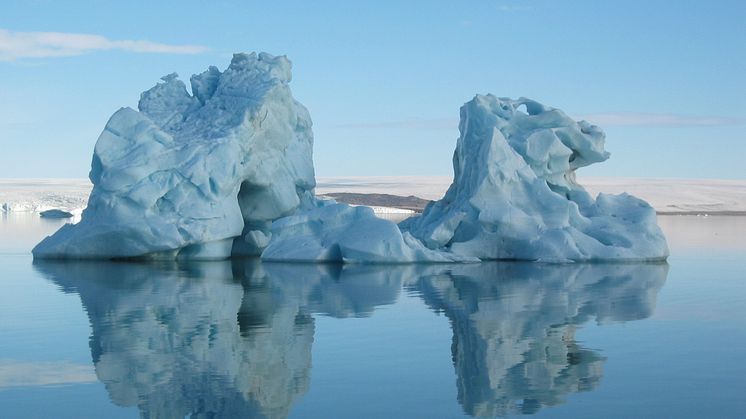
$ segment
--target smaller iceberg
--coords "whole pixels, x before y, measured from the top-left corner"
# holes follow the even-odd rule
[[[72,213],[64,210],[58,209],[50,209],[48,210],[42,211],[39,213],[40,217],[45,218],[57,218],[55,219],[64,218],[69,218],[74,217]]]
[[[645,202],[627,194],[615,195],[600,194],[595,200],[575,181],[575,170],[608,159],[609,153],[604,150],[605,135],[601,129],[584,121],[576,122],[561,111],[525,98],[514,100],[487,95],[478,95],[461,108],[460,133],[453,159],[454,181],[442,199],[427,206],[421,216],[411,218],[399,224],[402,229],[423,242],[428,248],[483,260],[534,260],[552,262],[579,261],[636,261],[665,260],[668,255],[666,240],[657,223],[654,209]]]

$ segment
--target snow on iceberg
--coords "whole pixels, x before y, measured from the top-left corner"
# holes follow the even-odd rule
[[[443,198],[429,205],[420,216],[405,220],[400,227],[422,241],[429,248],[482,259],[540,260],[545,261],[664,260],[668,255],[666,240],[657,224],[654,209],[645,202],[626,194],[616,195],[600,194],[595,201],[575,180],[575,169],[608,159],[609,153],[604,150],[604,134],[601,129],[585,121],[575,122],[561,111],[524,98],[516,100],[478,95],[461,108],[460,135],[453,158],[454,180]]]
[[[96,143],[89,177],[94,186],[80,223],[66,225],[36,246],[32,251],[36,258],[99,258],[220,259],[236,255],[260,255],[276,233],[281,236],[273,245],[272,259],[283,259],[283,253],[292,250],[295,239],[283,231],[291,223],[296,233],[301,223],[306,222],[308,231],[318,235],[313,252],[294,252],[286,257],[300,261],[336,260],[341,261],[411,262],[417,260],[461,260],[466,258],[450,255],[427,257],[437,253],[412,240],[417,249],[411,249],[396,225],[376,218],[373,212],[353,209],[341,204],[328,208],[314,197],[315,178],[312,157],[313,139],[310,116],[306,108],[293,98],[288,84],[291,79],[291,63],[285,56],[235,54],[229,67],[223,73],[214,67],[191,77],[191,95],[175,73],[162,77],[163,81],[141,95],[138,111],[123,107],[111,117]],[[336,219],[331,230],[312,215],[302,215],[272,227],[272,221],[298,213],[312,214],[321,210],[327,219]],[[355,224],[342,226],[340,219]]]

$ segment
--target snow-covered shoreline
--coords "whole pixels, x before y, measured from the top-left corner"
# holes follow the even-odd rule
[[[616,194],[626,192],[648,201],[660,215],[746,215],[746,180],[679,179],[627,178],[582,178],[578,181],[594,196],[600,192]],[[0,212],[39,212],[51,209],[58,209],[78,214],[85,207],[92,185],[88,179],[73,179],[39,178],[35,179],[0,179]],[[374,193],[384,193],[405,196],[412,195],[431,200],[440,198],[451,183],[451,178],[443,176],[378,176],[374,177],[319,177],[316,191],[318,195],[337,192]],[[372,205],[376,214],[411,213],[411,210]]]

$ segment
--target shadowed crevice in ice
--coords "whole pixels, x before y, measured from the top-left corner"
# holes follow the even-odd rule
[[[468,415],[481,416],[527,413],[562,403],[568,394],[596,389],[603,375],[604,357],[574,341],[576,327],[592,320],[601,324],[644,319],[653,313],[658,293],[666,278],[667,264],[554,265],[521,263],[374,266],[356,265],[263,264],[256,261],[236,260],[230,262],[144,263],[34,261],[33,267],[67,292],[78,294],[91,322],[91,352],[97,376],[116,405],[139,407],[142,417],[287,417],[300,397],[308,392],[312,375],[312,350],[317,316],[348,317],[374,316],[379,307],[397,303],[403,289],[426,303],[433,311],[446,314],[453,330],[452,358],[457,377],[454,395]],[[401,357],[418,356],[402,348]]]

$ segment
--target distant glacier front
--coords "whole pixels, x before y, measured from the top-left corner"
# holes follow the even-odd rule
[[[111,117],[95,145],[90,174],[93,189],[79,224],[67,224],[33,248],[35,259],[134,259],[185,260],[224,259],[234,256],[260,257],[267,261],[365,263],[472,262],[497,259],[555,262],[584,261],[665,261],[669,250],[651,205],[629,195],[599,195],[596,200],[574,181],[576,169],[608,159],[601,129],[584,121],[576,122],[559,110],[525,98],[514,100],[479,94],[461,108],[460,134],[454,155],[454,181],[444,197],[400,225],[376,217],[373,211],[315,197],[312,124],[309,112],[290,92],[291,64],[284,56],[238,53],[224,72],[214,67],[191,77],[191,95],[175,73],[141,95],[137,111],[123,107]]]

